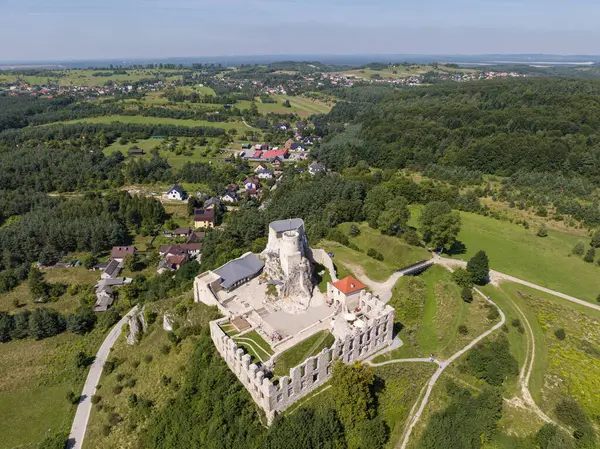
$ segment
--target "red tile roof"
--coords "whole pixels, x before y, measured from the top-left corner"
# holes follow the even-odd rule
[[[264,151],[261,157],[263,159],[270,159],[276,157],[283,157],[288,154],[289,149],[285,148],[280,148],[282,149],[274,150]]]
[[[111,254],[111,258],[115,259],[116,258],[124,258],[127,254],[131,254],[132,256],[135,252],[135,250],[134,246],[116,246],[112,248]]]
[[[349,276],[332,284],[333,286],[346,295],[356,292],[365,288],[365,285],[353,277]]]

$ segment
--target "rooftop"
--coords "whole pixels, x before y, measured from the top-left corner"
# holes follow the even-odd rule
[[[343,279],[333,283],[332,285],[344,294],[347,295],[365,289],[365,285],[353,277],[352,276],[348,276]]]
[[[304,225],[303,219],[299,218],[293,218],[295,219],[282,220],[271,222],[269,226],[276,232],[279,233],[291,230],[296,230]]]
[[[251,253],[248,253],[243,256],[227,263],[214,271],[222,279],[221,284],[223,288],[228,289],[240,281],[249,277],[256,275],[264,267],[264,263],[255,255]]]

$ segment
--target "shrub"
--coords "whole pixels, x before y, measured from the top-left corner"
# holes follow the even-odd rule
[[[509,331],[509,329],[507,325],[505,323],[501,328],[502,331],[506,333],[510,332]]]
[[[470,303],[473,301],[473,296],[472,289],[468,287],[463,287],[462,291],[461,292],[461,297],[465,302]]]
[[[514,327],[520,327],[522,325],[520,319],[516,318],[512,320],[511,325]]]
[[[486,316],[487,319],[491,321],[494,321],[499,318],[500,315],[499,312],[496,307],[490,305],[488,308],[489,308],[489,310]]]
[[[135,393],[130,395],[129,394],[127,401],[128,405],[133,408],[133,407],[137,406],[138,402],[138,398],[136,394]]]
[[[102,428],[102,435],[106,437],[110,435],[111,431],[111,426],[107,425],[103,425]]]
[[[492,386],[498,386],[502,385],[505,379],[510,376],[514,376],[518,375],[519,369],[518,362],[511,353],[509,343],[505,336],[501,335],[498,339],[477,345],[473,350],[469,352],[466,360],[466,364],[471,373],[476,377],[485,381]]]
[[[161,346],[160,351],[163,355],[168,355],[170,351],[170,346],[166,344],[165,344]]]
[[[78,403],[80,399],[80,395],[71,390],[69,390],[66,395],[66,397],[67,401],[71,404],[76,404]]]
[[[104,364],[103,370],[107,375],[112,373],[114,370],[116,366],[115,367],[115,362],[111,360],[107,360]]]
[[[116,378],[117,382],[120,382],[125,379],[126,375],[124,373],[120,373],[116,375]]]
[[[95,405],[96,404],[98,404],[101,400],[101,396],[96,394],[94,394],[91,398],[91,403]]]
[[[459,334],[463,335],[467,335],[469,331],[468,330],[467,326],[463,324],[461,324],[458,328],[458,330]]]
[[[149,363],[152,362],[153,358],[154,357],[150,354],[146,354],[143,359],[145,363]]]
[[[383,255],[373,248],[369,248],[367,252],[367,255],[372,258],[381,261],[385,260],[384,259]]]
[[[113,389],[113,393],[116,395],[120,394],[122,392],[123,388],[121,385],[116,385]]]
[[[135,387],[136,383],[137,383],[136,379],[130,378],[125,384],[125,385],[127,388],[131,388]]]
[[[171,378],[166,376],[167,375],[163,375],[161,378],[161,380],[162,384],[166,386],[170,384],[172,380]]]
[[[590,247],[588,251],[586,253],[583,259],[585,262],[589,263],[593,263],[595,258],[595,249],[594,247]]]
[[[535,234],[539,237],[547,237],[548,233],[548,229],[546,225],[544,224],[542,224],[538,229],[537,233]]]
[[[566,336],[565,330],[562,328],[558,328],[560,329],[556,329],[556,330],[554,333],[557,339],[561,341],[565,340]]]
[[[361,231],[359,227],[354,223],[352,223],[349,230],[349,234],[351,237],[355,237],[360,235],[361,233]]]
[[[410,229],[403,234],[402,238],[405,243],[412,246],[421,246],[422,242],[420,241],[422,240],[420,235],[416,230]]]
[[[580,241],[573,247],[572,252],[572,254],[578,256],[583,256],[585,252],[585,242],[581,241]]]
[[[167,335],[168,340],[173,344],[176,345],[181,341],[179,337],[174,332],[170,331],[169,331]]]
[[[345,246],[349,246],[349,239],[344,233],[337,229],[331,229],[327,235],[327,239],[332,241],[337,242]]]
[[[465,288],[470,288],[473,283],[471,276],[469,272],[463,268],[457,268],[452,274],[452,279],[455,283],[461,287]]]
[[[118,414],[113,412],[114,413],[110,413],[108,420],[110,425],[114,425],[113,426],[118,424],[122,421],[122,417]]]

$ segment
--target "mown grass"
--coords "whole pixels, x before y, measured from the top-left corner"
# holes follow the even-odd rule
[[[317,333],[293,346],[281,354],[276,360],[274,374],[277,376],[289,376],[291,369],[301,363],[308,358],[319,354],[324,348],[328,348],[332,346],[334,342],[334,337],[329,331],[325,330]]]
[[[272,356],[274,352],[271,347],[257,331],[254,330],[245,334],[234,337],[234,341],[245,348],[251,350],[254,355],[258,357],[259,360],[266,361]]]
[[[263,114],[272,113],[287,114],[294,113],[302,118],[306,118],[314,114],[326,114],[333,108],[326,103],[299,96],[275,95],[272,97],[277,103],[262,103],[259,98],[255,101],[258,111]],[[242,110],[250,108],[251,102],[246,100],[236,102],[236,107]],[[291,107],[284,107],[283,104],[287,99],[290,103]]]
[[[572,249],[578,241],[582,240],[581,236],[553,230],[548,230],[548,237],[542,238],[535,235],[537,229],[526,229],[521,226],[471,213],[461,213],[462,227],[457,239],[466,246],[466,252],[462,254],[455,254],[450,257],[467,260],[480,250],[484,250],[488,255],[492,269],[508,274],[542,286],[592,302],[596,302],[596,298],[600,291],[600,267],[595,264],[586,263],[580,258],[571,254]],[[413,224],[417,224],[418,208],[413,208]]]

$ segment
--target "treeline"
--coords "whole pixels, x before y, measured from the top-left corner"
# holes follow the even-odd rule
[[[407,89],[394,92],[375,102],[376,107],[361,114],[361,105],[337,103],[329,115],[331,122],[341,120],[353,122],[363,126],[351,128],[322,146],[318,154],[331,168],[340,169],[364,159],[372,166],[402,168],[411,165],[427,166],[440,163],[505,176],[521,171],[561,172],[567,175],[582,175],[596,184],[600,181],[600,82],[593,80],[577,80],[537,78],[526,80],[494,81],[445,84],[423,89]],[[349,111],[341,117],[337,114],[343,110]]]
[[[225,134],[225,130],[215,127],[206,127],[202,126],[194,127],[160,124],[139,124],[114,122],[109,124],[97,123],[84,123],[66,124],[27,128],[19,130],[11,129],[0,132],[0,145],[11,147],[30,141],[43,142],[56,141],[78,137],[85,138],[87,134],[96,135],[104,132],[109,143],[115,140],[122,134],[132,134],[141,139],[147,139],[153,136],[207,137],[218,137]]]
[[[64,192],[90,189],[102,189],[122,185],[123,179],[121,172],[121,163],[124,157],[116,153],[107,157],[100,151],[66,150],[56,150],[45,148],[36,149],[24,147],[20,147],[7,151],[0,151],[0,164],[2,171],[0,178],[0,191],[7,191],[21,189],[36,192],[50,192],[55,191]],[[17,200],[14,195],[0,193],[0,205],[2,196],[6,198],[13,197],[13,203]],[[25,196],[36,194],[23,192],[21,200],[27,203],[30,199]]]
[[[70,105],[76,101],[75,97],[62,96],[58,98],[49,99],[26,96],[10,96],[0,95],[0,132],[12,128],[24,128],[30,124],[30,118],[36,115],[54,113]]]

